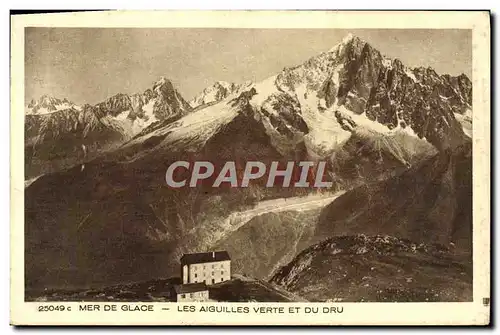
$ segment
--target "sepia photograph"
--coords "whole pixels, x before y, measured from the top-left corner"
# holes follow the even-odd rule
[[[477,229],[473,167],[478,155],[490,156],[473,148],[487,134],[474,132],[477,117],[489,119],[489,110],[478,110],[475,101],[475,82],[473,28],[430,28],[158,27],[23,26],[23,98],[24,111],[12,110],[23,119],[23,158],[22,222],[22,279],[25,303],[70,303],[134,303],[132,309],[146,311],[150,303],[216,303],[286,303],[327,304],[330,313],[345,313],[345,303],[390,303],[477,302],[473,229]],[[489,306],[489,295],[482,297],[477,306]]]

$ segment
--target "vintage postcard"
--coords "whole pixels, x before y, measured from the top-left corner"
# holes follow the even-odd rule
[[[490,321],[490,21],[489,12],[192,11],[114,12],[12,15],[11,64],[11,212],[11,324],[16,325],[487,325]]]

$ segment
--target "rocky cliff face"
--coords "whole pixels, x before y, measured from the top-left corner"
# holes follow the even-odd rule
[[[471,81],[464,75],[455,78],[448,75],[439,76],[432,68],[420,68],[412,70],[405,69],[399,60],[394,60],[390,66],[380,73],[377,86],[371,92],[366,107],[367,116],[371,119],[376,120],[390,127],[411,127],[420,138],[425,138],[439,149],[443,149],[455,146],[464,142],[464,134],[461,125],[455,118],[455,114],[464,114],[471,106],[472,101],[471,90],[467,90],[466,86],[471,87]]]

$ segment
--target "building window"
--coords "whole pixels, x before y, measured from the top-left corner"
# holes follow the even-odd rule
[[[211,272],[212,276],[214,275],[214,271]]]
[[[206,269],[206,265],[203,265],[203,269]]]
[[[214,264],[212,264],[212,270],[214,268]]]
[[[194,277],[197,278],[197,274],[195,272]]]
[[[224,271],[221,271],[221,275],[225,274],[224,273]]]
[[[215,279],[212,279],[212,284],[216,283],[215,282]]]
[[[221,262],[220,267],[223,268],[223,264]]]
[[[185,294],[181,294],[181,298],[185,298]]]
[[[192,298],[193,297],[193,293],[189,293],[189,297]]]
[[[221,282],[225,280],[222,278],[221,278],[220,282],[221,280]]]

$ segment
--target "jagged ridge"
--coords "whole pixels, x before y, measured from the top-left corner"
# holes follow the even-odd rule
[[[117,147],[127,140],[141,133],[144,129],[156,124],[166,125],[166,121],[171,122],[189,113],[192,109],[189,105],[175,89],[170,81],[163,77],[150,88],[143,93],[130,95],[119,93],[98,104],[78,106],[66,99],[59,99],[43,95],[38,101],[31,101],[26,111],[25,130],[26,137],[25,144],[27,154],[26,165],[26,178],[72,166],[80,162],[93,158],[103,152]]]

